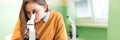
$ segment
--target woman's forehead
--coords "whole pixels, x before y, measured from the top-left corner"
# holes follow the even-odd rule
[[[35,7],[37,7],[35,3],[28,3],[26,6],[26,11],[33,11],[31,10],[35,9]]]

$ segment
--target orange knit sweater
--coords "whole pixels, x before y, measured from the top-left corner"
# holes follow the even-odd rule
[[[50,15],[48,21],[46,22],[45,23],[42,19],[40,22],[36,23],[35,30],[36,28],[36,33],[39,40],[67,40],[67,36],[64,23],[62,15],[60,13],[52,11],[50,11]],[[20,19],[18,19],[17,25],[15,27],[14,32],[12,38],[12,40],[23,40],[23,37],[21,36],[25,36],[20,34],[21,33],[20,30]]]

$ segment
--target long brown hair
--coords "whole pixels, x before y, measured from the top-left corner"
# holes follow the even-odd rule
[[[27,16],[25,8],[27,3],[28,5],[29,2],[33,2],[36,3],[40,5],[46,5],[47,7],[46,11],[44,12],[48,12],[49,11],[48,6],[45,0],[23,0],[22,6],[20,12],[19,19],[20,17],[20,29],[22,37],[25,37],[23,36],[26,28],[27,22],[29,19]]]

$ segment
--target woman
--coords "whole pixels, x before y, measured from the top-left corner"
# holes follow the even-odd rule
[[[13,37],[12,35],[12,40],[24,40],[25,38],[29,38],[28,34],[25,34],[25,31],[27,26],[26,25],[28,21],[29,20],[30,20],[32,13],[36,13],[34,21],[35,22],[35,26],[36,36],[38,40],[67,40],[67,36],[64,23],[62,16],[60,13],[52,11],[53,10],[49,10],[48,5],[47,5],[45,0],[24,0],[23,3],[20,13],[18,21],[14,30]]]

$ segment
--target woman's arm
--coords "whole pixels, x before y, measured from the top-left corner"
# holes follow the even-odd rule
[[[20,31],[20,19],[18,19],[17,23],[14,30],[12,37],[12,40],[23,40],[23,38]]]

